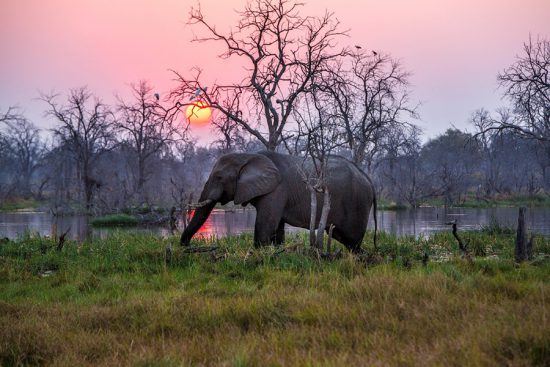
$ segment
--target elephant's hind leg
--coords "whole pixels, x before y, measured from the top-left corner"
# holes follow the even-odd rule
[[[344,245],[349,251],[356,253],[360,252],[361,248],[362,238],[357,238],[357,236],[354,237],[335,227],[333,231],[333,238]]]

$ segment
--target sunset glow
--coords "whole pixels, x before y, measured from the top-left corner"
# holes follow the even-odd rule
[[[195,125],[205,125],[209,123],[211,118],[212,112],[211,108],[204,102],[198,101],[193,104],[189,105],[186,110],[186,117],[190,124]]]
[[[3,46],[0,61],[0,109],[10,105],[24,106],[28,117],[40,127],[50,129],[54,123],[43,116],[43,104],[37,97],[37,91],[63,91],[86,84],[108,103],[114,102],[113,93],[125,94],[125,85],[146,78],[160,93],[168,93],[173,87],[171,69],[186,74],[197,65],[204,71],[205,83],[241,80],[242,72],[239,58],[220,60],[217,56],[223,49],[218,43],[190,43],[195,34],[203,35],[203,29],[186,24],[189,9],[198,1],[186,0],[164,0],[157,2],[122,0],[116,1],[24,0],[3,2],[0,17],[0,42]],[[549,35],[550,29],[548,18],[550,4],[549,0],[487,0],[482,2],[471,0],[452,0],[443,2],[434,0],[400,1],[315,0],[306,2],[304,14],[318,15],[332,10],[344,27],[350,29],[350,45],[359,45],[366,49],[383,50],[403,61],[407,69],[413,72],[414,98],[422,102],[420,123],[428,138],[444,131],[450,121],[458,127],[467,127],[470,113],[481,106],[493,109],[502,105],[495,81],[496,73],[512,63],[522,44],[530,35]],[[224,32],[238,20],[234,9],[243,9],[246,0],[201,0],[200,4],[208,19]],[[204,130],[202,138],[205,143],[210,142],[211,134]]]

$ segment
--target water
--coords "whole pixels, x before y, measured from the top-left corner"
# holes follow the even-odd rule
[[[504,226],[517,227],[518,208],[487,208],[483,209],[455,208],[448,209],[440,208],[419,208],[408,210],[379,212],[379,227],[384,231],[400,235],[426,236],[434,232],[451,229],[445,223],[456,219],[461,230],[474,229],[478,229],[494,220]],[[96,228],[89,226],[86,216],[73,216],[56,218],[47,213],[35,212],[2,212],[0,216],[0,238],[6,237],[13,239],[28,231],[49,237],[56,226],[58,235],[70,229],[69,236],[74,239],[82,240],[91,236],[96,237],[104,237],[114,231],[147,232],[165,236],[170,234],[169,229],[161,227],[140,228]],[[206,237],[214,236],[219,237],[246,232],[253,232],[255,217],[255,210],[239,210],[228,212],[215,210],[198,233]],[[550,235],[550,208],[533,208],[527,210],[526,223],[530,230],[540,234]],[[287,233],[301,230],[287,225]],[[369,223],[369,228],[373,228],[372,217]]]

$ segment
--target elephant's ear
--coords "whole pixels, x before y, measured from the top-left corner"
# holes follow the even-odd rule
[[[263,155],[259,154],[254,154],[243,166],[240,171],[237,181],[234,200],[234,203],[238,205],[250,201],[256,197],[272,192],[281,181],[281,177],[278,169],[270,159]]]

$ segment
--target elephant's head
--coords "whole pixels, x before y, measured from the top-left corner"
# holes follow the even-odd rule
[[[188,245],[192,237],[204,223],[217,203],[225,204],[233,200],[235,204],[245,205],[254,199],[272,192],[277,186],[281,180],[278,169],[270,159],[261,154],[232,153],[220,157],[213,169],[203,189],[195,212],[192,219],[181,235],[181,245]]]

